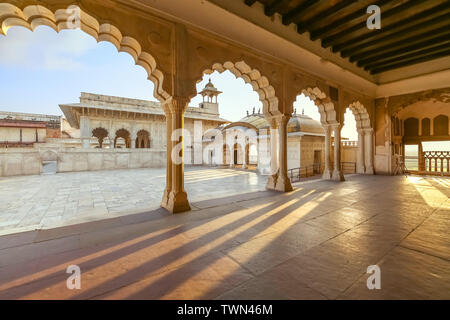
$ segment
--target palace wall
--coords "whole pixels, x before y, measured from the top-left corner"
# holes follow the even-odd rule
[[[34,175],[38,175],[42,173],[42,164],[40,155],[39,151],[31,149],[17,148],[10,148],[6,149],[0,149],[0,177],[9,176]]]
[[[111,150],[105,149],[68,149],[66,150],[58,151],[57,172],[69,172],[92,171],[104,170],[125,169],[148,168],[154,168],[165,167],[166,161],[166,151],[153,149],[137,149],[133,150],[127,149],[115,149]]]

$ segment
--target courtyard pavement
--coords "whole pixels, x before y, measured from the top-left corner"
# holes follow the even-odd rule
[[[48,174],[37,176],[7,177],[0,178],[0,235],[9,233],[61,226],[109,218],[116,216],[152,210],[159,207],[165,186],[165,169],[136,169],[134,170],[125,170]],[[185,187],[191,202],[199,201],[250,192],[264,190],[267,177],[258,175],[255,171],[248,171],[202,167],[186,167],[185,178]]]
[[[371,176],[353,175],[344,182],[318,181],[297,184],[293,192],[283,194],[269,191],[256,192],[198,202],[191,212],[174,215],[169,214],[162,209],[54,229],[33,231],[0,237],[0,299],[450,299],[450,179],[437,177]],[[65,271],[72,264],[81,268],[81,290],[68,290],[66,284],[69,275]],[[366,283],[369,276],[366,269],[371,265],[379,265],[381,272],[381,289],[369,290]]]

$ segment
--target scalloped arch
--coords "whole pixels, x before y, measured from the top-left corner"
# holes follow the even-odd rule
[[[268,78],[262,75],[259,70],[253,69],[246,63],[242,61],[234,63],[228,61],[224,63],[214,63],[211,68],[203,71],[203,74],[211,74],[216,71],[222,73],[228,70],[237,78],[242,78],[245,83],[249,83],[252,87],[254,91],[258,94],[259,98],[263,105],[263,112],[265,116],[274,116],[270,111],[278,110],[278,99],[275,94],[275,89],[269,82]],[[202,81],[199,78],[197,82]]]
[[[355,101],[348,106],[352,112],[355,118],[357,126],[357,129],[367,129],[371,128],[370,119],[367,109],[359,101]]]
[[[317,87],[310,87],[305,89],[301,92],[307,97],[311,99],[318,108],[321,116],[321,121],[322,125],[329,125],[338,123],[337,118],[337,114],[333,103],[327,96],[324,92]]]
[[[167,92],[163,90],[162,84],[164,80],[163,73],[157,69],[156,61],[150,53],[143,51],[141,46],[138,41],[133,38],[128,36],[124,36],[118,28],[110,24],[100,24],[96,19],[85,12],[77,6],[70,6],[66,9],[60,9],[53,12],[47,8],[41,5],[31,5],[26,7],[22,10],[12,4],[6,3],[0,3],[0,35],[7,35],[8,30],[14,26],[21,26],[33,31],[39,26],[45,25],[51,28],[57,32],[68,29],[73,29],[70,22],[73,14],[73,10],[77,10],[80,18],[80,29],[94,38],[97,42],[106,41],[111,43],[116,47],[119,52],[127,52],[132,56],[136,64],[144,68],[148,75],[148,79],[154,83],[154,96],[160,101],[166,101],[170,96]]]

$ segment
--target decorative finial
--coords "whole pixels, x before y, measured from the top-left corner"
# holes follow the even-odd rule
[[[304,115],[304,107],[302,110],[302,115]]]
[[[255,107],[253,107],[253,114],[255,114]]]
[[[247,109],[246,114],[247,112],[247,116],[249,116],[249,111]]]

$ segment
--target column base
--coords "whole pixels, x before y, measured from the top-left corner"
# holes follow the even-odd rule
[[[362,167],[357,167],[356,173],[361,174],[365,174],[366,172],[366,170],[364,166],[360,166]]]
[[[248,169],[248,165],[244,164],[242,165],[242,169]]]
[[[161,207],[167,209],[168,209],[167,206],[169,200],[170,192],[167,188],[164,191],[161,203]]]
[[[276,186],[277,178],[278,178],[277,174],[273,174],[275,175],[271,175],[268,179],[267,186],[266,184],[266,189],[275,190]]]
[[[164,208],[170,212],[173,213],[180,213],[184,212],[189,211],[191,210],[187,196],[187,193],[183,191],[181,192],[175,193],[173,190],[169,195],[168,199],[167,204]]]
[[[365,174],[369,174],[372,175],[374,174],[374,170],[373,167],[368,167],[367,169],[366,167]]]
[[[332,177],[331,179],[335,181],[345,181],[344,175],[342,171],[333,171]]]
[[[330,180],[332,176],[330,171],[328,170],[330,169],[326,169],[323,174],[322,177],[322,179],[326,180]]]
[[[289,178],[287,177],[278,177],[275,188],[276,191],[287,192],[293,191],[293,187],[292,186]]]

